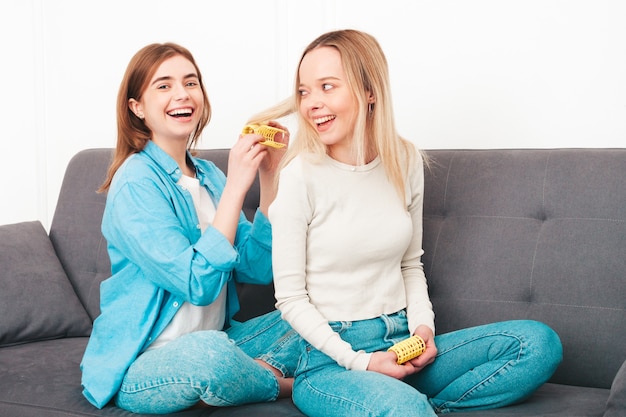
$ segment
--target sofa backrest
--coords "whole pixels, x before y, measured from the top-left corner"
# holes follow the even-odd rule
[[[560,335],[564,348],[564,360],[552,381],[569,384],[609,388],[615,374],[626,357],[626,149],[554,149],[550,150],[444,150],[427,152],[432,159],[431,168],[426,172],[424,214],[424,262],[439,333],[489,322],[511,319],[535,319],[550,325]]]
[[[427,151],[432,163],[425,173],[424,233],[424,264],[435,312],[438,333],[490,322],[512,319],[534,319],[547,323],[560,334],[564,347],[564,361],[553,378],[553,382],[607,388],[626,356],[626,149],[558,150],[453,150]],[[68,165],[50,232],[54,247],[76,291],[93,320],[99,313],[99,285],[110,273],[110,264],[100,226],[106,196],[95,191],[103,181],[112,155],[112,149],[90,149],[78,153]],[[242,308],[237,318],[244,319],[273,309],[273,286],[239,286]],[[199,156],[213,161],[225,171],[227,166],[228,150],[201,150]],[[250,219],[258,204],[258,187],[256,183],[246,200],[244,210]]]
[[[103,182],[113,154],[113,149],[88,149],[77,153],[70,161],[66,169],[49,234],[56,252],[76,292],[92,320],[99,315],[99,284],[111,275],[111,271],[106,242],[102,235],[100,228],[107,195],[95,192]]]

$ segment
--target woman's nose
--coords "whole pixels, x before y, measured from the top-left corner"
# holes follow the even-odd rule
[[[316,110],[322,108],[324,105],[322,100],[320,96],[316,94],[315,94],[310,97],[309,98],[309,105],[311,110]]]
[[[189,94],[187,90],[184,85],[180,85],[180,86],[175,87],[174,95],[175,99],[179,100],[188,98]]]

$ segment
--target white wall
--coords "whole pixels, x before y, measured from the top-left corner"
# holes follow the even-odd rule
[[[331,29],[351,27],[368,31],[378,38],[389,59],[398,127],[402,134],[423,148],[490,148],[625,147],[626,139],[626,1],[620,0],[336,0],[306,1],[282,0],[191,0],[184,2],[157,0],[111,0],[98,2],[75,0],[31,0],[27,2],[0,0],[0,45],[2,50],[0,117],[2,132],[0,139],[1,193],[0,224],[38,219],[49,228],[67,161],[80,149],[115,146],[115,98],[126,64],[135,52],[148,43],[170,41],[181,43],[193,52],[203,72],[214,113],[201,145],[206,148],[230,147],[247,117],[291,93],[295,68],[302,49],[319,34]]]

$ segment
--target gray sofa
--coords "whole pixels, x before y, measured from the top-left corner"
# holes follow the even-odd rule
[[[432,163],[426,174],[424,218],[424,261],[439,332],[506,319],[526,318],[544,321],[558,332],[564,345],[564,360],[549,383],[545,384],[527,402],[497,410],[456,414],[460,416],[626,416],[626,192],[626,149],[558,149],[550,150],[453,150],[427,151]],[[91,322],[99,313],[99,283],[109,275],[110,265],[99,226],[106,196],[94,192],[103,179],[111,154],[111,149],[93,149],[80,152],[69,163],[49,235],[38,221],[0,226],[0,417],[87,416],[126,416],[131,414],[110,405],[99,411],[81,396],[79,364],[91,329]],[[233,408],[196,410],[175,414],[179,416],[302,416],[288,399],[274,403],[256,404]],[[242,309],[237,317],[243,319],[273,309],[272,287],[241,286]],[[201,155],[225,168],[228,150],[201,151]],[[246,214],[251,215],[259,196],[255,187],[246,200]]]

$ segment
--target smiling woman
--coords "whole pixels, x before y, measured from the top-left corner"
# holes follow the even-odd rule
[[[176,44],[151,44],[142,49],[132,58],[120,87],[117,104],[118,135],[115,155],[101,190],[108,191],[102,226],[112,264],[112,276],[101,285],[101,315],[95,320],[92,333],[81,364],[83,393],[99,409],[113,399],[117,405],[129,411],[147,413],[169,413],[196,406],[221,406],[273,400],[290,394],[299,338],[276,311],[241,324],[230,320],[239,308],[235,282],[266,284],[272,281],[271,258],[272,236],[266,210],[276,194],[275,172],[284,151],[255,144],[265,139],[257,133],[243,134],[229,152],[228,178],[211,162],[192,156],[193,147],[210,118],[210,107],[200,71],[188,50]],[[258,173],[262,199],[252,225],[242,212],[243,200]],[[286,146],[289,138],[286,128],[274,122],[267,123],[284,132],[275,139]]]
[[[114,175],[120,166],[131,154],[140,152],[153,137],[152,127],[160,132],[162,128],[157,119],[163,119],[167,114],[167,106],[174,106],[171,89],[166,86],[174,84],[173,78],[176,74],[179,78],[178,83],[184,85],[188,75],[192,74],[199,93],[195,95],[195,123],[178,145],[178,149],[171,149],[180,161],[180,153],[184,154],[186,149],[195,146],[204,127],[208,124],[211,114],[211,109],[200,72],[191,53],[186,49],[174,44],[153,44],[145,47],[131,59],[119,89],[117,100],[117,126],[118,136],[114,159],[109,169],[107,177],[100,190],[105,191],[110,185]],[[188,96],[183,98],[188,107],[192,97]],[[145,120],[147,111],[150,111],[150,120]],[[163,90],[163,94],[160,98],[155,92]],[[160,110],[151,108],[161,106]],[[145,94],[148,98],[144,99]]]
[[[177,55],[166,60],[160,65],[140,98],[130,98],[127,105],[133,113],[144,122],[146,127],[152,132],[151,140],[175,159],[185,175],[193,176],[192,168],[186,160],[186,150],[189,139],[199,127],[200,120],[204,113],[205,102],[208,104],[194,64],[182,55]]]
[[[273,263],[276,307],[305,341],[294,380],[293,401],[308,417],[406,415],[436,417],[436,413],[498,407],[523,400],[551,376],[562,357],[561,343],[555,332],[543,323],[529,320],[494,323],[435,336],[434,314],[422,261],[424,164],[421,152],[397,133],[392,105],[387,60],[376,38],[364,32],[349,29],[324,33],[306,47],[299,62],[293,99],[261,113],[266,116],[298,111],[299,128],[293,144],[282,163],[277,195],[268,212],[274,231]],[[415,336],[418,355],[404,355],[394,344]]]
[[[319,135],[319,139],[327,148],[334,159],[350,165],[362,164],[364,161],[358,161],[354,150],[357,146],[353,134],[355,123],[358,117],[358,100],[351,88],[350,82],[343,67],[341,56],[335,48],[323,47],[312,51],[304,56],[301,62],[299,76],[300,114]],[[365,162],[373,161],[375,154],[375,149],[370,149],[365,156]],[[375,102],[371,93],[368,98],[369,103]]]

